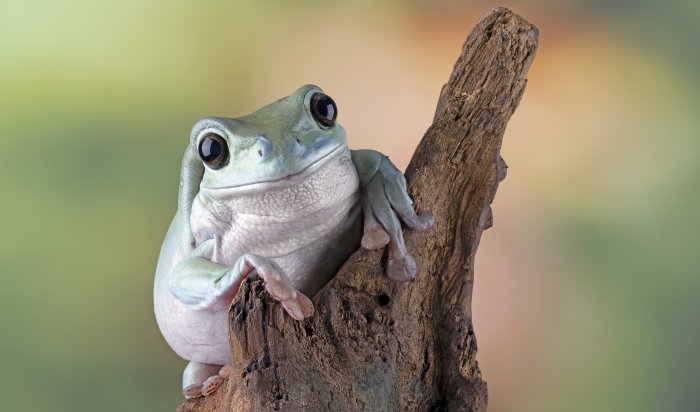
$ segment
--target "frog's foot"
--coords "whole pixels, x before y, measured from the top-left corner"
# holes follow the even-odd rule
[[[212,394],[215,390],[219,388],[224,381],[230,376],[232,365],[228,364],[222,367],[219,371],[217,375],[211,376],[204,381],[201,388],[201,392],[203,396],[208,396]]]
[[[224,368],[219,365],[215,365],[195,362],[191,361],[187,366],[183,374],[183,393],[186,398],[189,399],[210,395],[223,382],[224,378],[217,373]],[[212,380],[215,376],[221,379],[215,383],[216,379]]]
[[[202,385],[201,394],[206,397],[210,395],[223,383],[225,379],[219,375],[215,375],[208,378]]]
[[[314,307],[310,299],[305,295],[296,289],[280,267],[272,260],[258,255],[248,254],[238,259],[233,270],[238,272],[243,278],[254,271],[264,280],[266,289],[271,296],[276,300],[281,302],[284,308],[290,316],[297,320],[301,320],[314,314]]]
[[[202,391],[202,384],[193,384],[183,388],[183,395],[184,395],[186,399],[192,399],[197,398],[203,396]]]
[[[421,231],[429,229],[435,222],[434,216],[429,212],[418,213],[414,210],[412,201],[408,195],[404,176],[389,161],[383,161],[380,166],[378,171],[367,184],[364,190],[362,203],[365,222],[362,246],[369,249],[378,248],[388,244],[388,255],[386,272],[389,277],[398,281],[408,281],[414,279],[417,273],[417,267],[414,259],[408,252],[404,242],[402,229],[399,218],[411,229]]]

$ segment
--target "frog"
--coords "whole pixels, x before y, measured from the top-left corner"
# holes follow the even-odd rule
[[[385,273],[391,279],[401,282],[411,281],[417,275],[417,266],[404,241],[402,223],[412,230],[425,231],[435,223],[435,217],[428,211],[417,211],[408,193],[405,177],[384,154],[371,149],[350,150],[345,130],[337,121],[337,104],[320,87],[310,84],[241,118],[207,117],[194,123],[182,161],[177,208],[161,247],[154,284],[154,312],[161,333],[175,353],[189,362],[183,373],[182,390],[186,399],[207,396],[216,390],[230,373],[232,356],[229,344],[228,311],[243,281],[252,274],[262,278],[266,292],[293,318],[300,321],[314,314],[315,308],[310,298],[332,279],[349,256],[360,247],[372,250],[386,247]]]

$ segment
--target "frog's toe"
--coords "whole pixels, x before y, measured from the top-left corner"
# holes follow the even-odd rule
[[[297,298],[302,314],[306,317],[310,317],[315,313],[315,309],[313,304],[309,298],[305,295],[301,293],[298,293]]]
[[[284,301],[288,299],[292,296],[294,292],[294,288],[289,284],[282,279],[264,279],[266,289],[273,298],[278,301]]]
[[[419,231],[424,231],[432,227],[435,223],[435,217],[431,212],[427,211],[421,211],[416,213],[413,208],[409,206],[408,208],[400,211],[398,213],[401,218],[411,229]]]
[[[389,243],[390,239],[389,235],[382,227],[378,225],[374,226],[369,226],[365,224],[363,236],[361,240],[361,246],[366,249],[370,250],[379,249],[383,247]]]
[[[224,378],[228,378],[232,372],[232,365],[230,364],[226,364],[219,370],[218,375]]]
[[[186,399],[192,399],[197,398],[203,396],[202,389],[203,385],[201,384],[193,384],[191,385],[186,386],[188,387],[183,388],[183,395],[184,395]]]
[[[217,375],[209,377],[201,386],[201,394],[204,396],[208,396],[212,394],[215,390],[219,388],[225,379],[221,376],[217,374]]]
[[[255,271],[263,280],[267,291],[276,300],[283,301],[294,296],[295,290],[291,283],[277,263],[272,260],[256,255],[246,255]]]
[[[417,268],[415,260],[408,254],[404,254],[406,255],[389,257],[387,264],[386,272],[388,277],[396,281],[400,281],[401,282],[413,280],[416,276],[417,272]]]
[[[282,303],[286,311],[295,319],[302,320],[306,317],[310,316],[314,313],[313,305],[308,297],[295,289],[292,283],[284,273],[280,266],[272,260],[256,255],[249,254],[242,257],[245,269],[254,270],[263,280],[267,291],[272,298]]]
[[[382,248],[390,241],[389,235],[376,218],[370,200],[370,196],[363,196],[362,201],[364,220],[363,236],[361,240],[361,246],[366,249],[371,250]]]
[[[281,302],[283,306],[286,311],[293,319],[301,321],[304,318],[300,307],[294,298]]]
[[[187,366],[183,374],[183,393],[186,398],[189,399],[205,396],[203,383],[205,383],[214,375],[218,376],[217,372],[221,369],[221,365],[208,364],[191,361]]]
[[[290,316],[295,319],[300,321],[307,317],[312,316],[315,310],[313,305],[309,298],[305,295],[297,291],[296,297],[285,300],[281,302],[283,306]]]
[[[417,231],[425,231],[434,225],[435,221],[435,217],[431,212],[427,211],[416,212],[413,206],[413,203],[404,188],[399,187],[395,185],[386,185],[385,192],[392,207],[404,223],[410,228]]]

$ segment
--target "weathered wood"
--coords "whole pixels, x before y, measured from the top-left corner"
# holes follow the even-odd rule
[[[419,208],[432,211],[438,220],[436,226],[425,233],[406,232],[407,243],[419,266],[418,278],[409,283],[395,283],[383,274],[384,252],[356,251],[336,276],[314,299],[317,314],[302,323],[295,321],[267,296],[260,280],[248,279],[235,299],[230,312],[230,340],[234,357],[232,377],[211,397],[185,402],[180,411],[262,411],[275,410],[348,411],[352,410],[395,411],[485,411],[487,403],[487,389],[476,360],[476,341],[472,325],[471,302],[474,257],[483,228],[492,220],[490,206],[500,180],[505,177],[505,165],[499,154],[505,126],[521,99],[526,83],[526,74],[537,48],[538,29],[507,9],[496,8],[486,15],[467,38],[449,81],[442,89],[433,123],[418,146],[406,172],[410,192]]]

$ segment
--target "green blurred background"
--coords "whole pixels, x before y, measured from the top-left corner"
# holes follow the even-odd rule
[[[490,411],[699,411],[700,265],[698,240],[700,192],[700,3],[694,0],[548,1],[301,1],[193,2],[0,0],[0,217],[0,389],[1,409],[9,411],[169,411],[181,402],[180,382],[183,363],[162,340],[154,320],[151,297],[154,268],[163,235],[175,208],[180,158],[192,123],[207,115],[243,115],[310,82],[321,85],[336,101],[353,147],[383,150],[403,169],[432,117],[437,97],[466,36],[481,15],[494,5],[509,6],[540,28],[541,44],[522,103],[506,132],[503,154],[511,169],[494,203],[495,227],[484,234],[477,260],[474,311],[482,372],[489,384]]]

